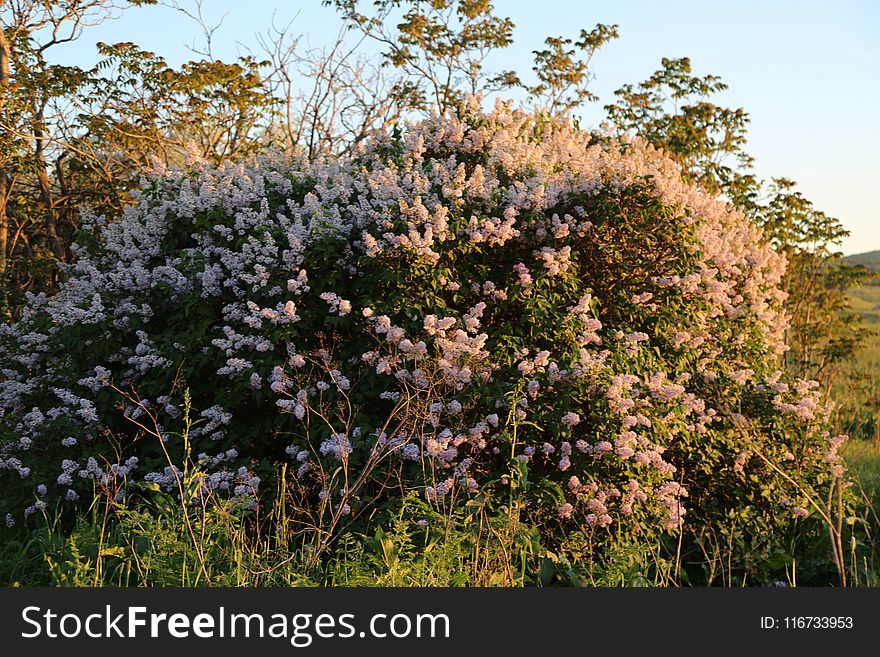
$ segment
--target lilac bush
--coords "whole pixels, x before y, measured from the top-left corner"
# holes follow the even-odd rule
[[[790,380],[780,371],[786,325],[779,284],[786,264],[741,212],[683,182],[673,161],[640,140],[597,139],[563,121],[527,114],[502,103],[485,113],[475,102],[374,140],[345,161],[270,155],[216,169],[197,161],[181,170],[156,171],[120,222],[90,216],[61,291],[55,298],[31,297],[25,318],[0,330],[3,513],[11,525],[49,503],[73,508],[113,481],[133,493],[146,481],[173,492],[185,458],[181,437],[188,414],[195,419],[186,441],[204,474],[203,490],[254,506],[271,493],[280,468],[298,487],[303,515],[317,525],[352,522],[413,488],[439,510],[469,500],[500,505],[521,494],[524,512],[552,543],[586,536],[597,559],[624,533],[652,541],[732,521],[745,533],[791,532],[820,515],[817,503],[844,471],[836,452],[843,438],[828,433],[828,409],[813,382]],[[182,410],[182,391],[190,390],[194,411]]]

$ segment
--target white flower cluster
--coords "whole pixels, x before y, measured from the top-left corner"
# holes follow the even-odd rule
[[[346,160],[309,162],[276,154],[214,168],[204,164],[157,174],[120,222],[92,221],[99,248],[81,249],[56,297],[35,296],[21,323],[0,327],[0,421],[5,432],[0,451],[0,476],[21,488],[35,470],[48,499],[75,500],[86,479],[104,484],[137,476],[172,492],[182,471],[170,464],[141,475],[137,460],[109,465],[111,449],[100,437],[119,430],[119,391],[143,387],[154,403],[128,404],[126,418],[140,422],[153,412],[166,424],[179,423],[182,410],[168,396],[183,377],[200,403],[190,437],[206,469],[205,492],[225,491],[248,506],[255,503],[260,478],[241,463],[277,454],[280,434],[301,478],[322,459],[337,463],[374,442],[413,469],[430,500],[475,491],[485,473],[514,457],[569,485],[556,514],[602,528],[644,501],[660,505],[664,527],[680,525],[687,490],[663,485],[674,473],[665,445],[681,429],[704,435],[720,424],[718,413],[699,393],[702,383],[732,380],[738,392],[762,385],[759,374],[782,351],[781,279],[785,264],[741,213],[685,183],[674,163],[642,141],[593,143],[590,134],[499,105],[487,113],[471,106],[409,126],[401,138],[380,137]],[[640,254],[637,262],[615,262],[617,226],[591,205],[591,199],[645,188],[669,210],[669,234],[688,234],[679,258],[663,261],[660,253]],[[804,384],[791,391],[778,389],[772,403],[779,413],[810,423],[823,416],[817,393]],[[307,433],[314,418],[351,402],[367,417],[362,428],[326,431],[312,444]],[[392,432],[378,415],[417,398],[423,424],[417,432]],[[680,372],[652,360],[660,348],[688,354]],[[578,483],[596,464],[621,475],[618,481]],[[507,424],[528,421],[535,430],[509,449]],[[666,302],[685,309],[672,331],[658,320]],[[31,482],[10,514],[34,507]],[[605,413],[600,433],[592,417]]]

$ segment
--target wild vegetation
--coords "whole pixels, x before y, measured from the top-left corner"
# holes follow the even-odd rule
[[[651,79],[621,88],[607,108],[609,128],[587,131],[575,119],[578,106],[592,100],[590,58],[619,28],[600,24],[576,38],[548,37],[531,76],[485,70],[486,53],[511,46],[514,25],[483,1],[332,1],[346,31],[325,51],[304,51],[286,27],[261,38],[265,56],[224,63],[212,55],[213,28],[201,20],[206,47],[177,71],[131,43],[100,45],[101,61],[91,70],[49,63],[50,50],[123,7],[105,0],[52,3],[4,0],[1,51],[0,264],[5,322],[0,330],[0,481],[6,528],[0,538],[4,583],[69,585],[666,585],[877,584],[877,387],[868,268],[845,261],[834,248],[846,230],[803,197],[789,180],[758,181],[746,150],[748,113],[712,103],[725,85],[716,76],[695,77],[688,59],[665,60]],[[525,89],[526,104],[489,98]],[[367,41],[379,46],[378,60],[359,53]],[[200,4],[177,8],[200,21]]]

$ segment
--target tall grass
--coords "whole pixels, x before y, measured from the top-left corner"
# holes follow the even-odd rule
[[[835,382],[831,390],[831,395],[839,407],[836,413],[839,430],[848,434],[853,438],[869,439],[880,443],[880,285],[867,285],[849,290],[850,312],[860,316],[868,333],[866,343],[858,352],[854,361],[848,364],[843,373]]]
[[[880,444],[874,441],[856,439],[848,442],[842,452],[858,492],[864,500],[864,516],[850,520],[863,524],[864,530],[862,534],[863,545],[853,544],[850,548],[851,553],[860,552],[863,556],[855,563],[851,563],[851,567],[862,579],[861,584],[872,586],[880,586],[880,518],[877,511],[880,500]]]
[[[261,532],[254,518],[244,518],[232,508],[214,507],[188,527],[183,515],[101,500],[67,527],[55,513],[44,513],[42,526],[5,542],[0,553],[0,582],[5,585],[100,586],[406,586],[520,586],[550,583],[557,570],[542,563],[545,557],[531,529],[520,525],[512,518],[457,512],[449,517],[436,516],[428,525],[420,524],[413,517],[425,517],[425,503],[411,496],[404,499],[397,510],[368,534],[344,533],[331,554],[316,568],[309,569],[309,550],[288,527],[279,524],[274,532]],[[112,521],[104,521],[108,506]]]

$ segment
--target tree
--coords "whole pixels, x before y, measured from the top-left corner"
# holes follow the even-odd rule
[[[744,109],[719,106],[709,100],[712,96],[729,88],[719,77],[712,75],[697,77],[692,74],[690,58],[662,59],[660,70],[638,85],[627,84],[616,91],[617,101],[606,106],[609,120],[622,132],[633,131],[664,150],[682,166],[687,176],[710,192],[727,192],[740,195],[743,184],[749,185],[751,178],[742,179],[754,162],[745,150],[749,118]]]
[[[858,316],[847,314],[847,289],[867,281],[864,269],[844,266],[841,255],[834,247],[849,233],[839,220],[813,208],[812,203],[795,190],[795,182],[777,177],[768,184],[757,179],[752,171],[753,159],[746,150],[749,117],[744,109],[724,107],[713,102],[713,96],[728,88],[716,75],[693,76],[690,59],[662,59],[662,68],[638,85],[627,84],[615,92],[617,101],[606,106],[609,119],[620,132],[635,132],[666,152],[681,166],[685,176],[711,193],[719,193],[762,227],[776,250],[786,256],[788,267],[783,287],[788,297],[786,308],[791,322],[785,338],[789,349],[785,359],[786,366],[798,376],[817,379],[830,386],[844,363],[852,360],[868,335]]]
[[[182,164],[190,154],[217,163],[256,152],[261,134],[272,121],[276,101],[260,73],[260,63],[247,56],[232,64],[210,59],[192,60],[177,70],[169,68],[163,59],[130,43],[98,44],[100,60],[92,69],[50,63],[47,53],[56,45],[80,38],[86,29],[111,18],[128,5],[154,4],[150,1],[77,0],[69,3],[17,0],[1,4],[3,23],[0,122],[5,135],[0,153],[0,270],[5,294],[2,311],[6,318],[16,313],[25,292],[51,291],[62,273],[56,265],[70,260],[70,247],[80,226],[80,210],[86,207],[111,219],[119,215],[144,172],[156,165]]]
[[[845,312],[848,307],[847,289],[866,283],[870,278],[865,268],[846,265],[835,245],[848,234],[839,220],[815,209],[810,201],[795,189],[795,183],[789,179],[775,178],[769,187],[768,200],[755,206],[750,214],[760,224],[778,252],[784,253],[788,264],[783,285],[789,299],[786,305],[790,320],[786,341],[789,346],[785,361],[788,368],[802,378],[814,378],[830,389],[845,363],[852,361],[871,333],[863,324],[859,316]]]
[[[571,112],[585,102],[596,100],[596,96],[589,91],[588,87],[594,76],[590,68],[592,58],[601,46],[618,36],[618,25],[597,24],[592,31],[581,30],[580,38],[574,42],[571,38],[549,37],[545,40],[546,49],[534,51],[535,63],[533,69],[538,81],[531,85],[524,85],[530,99],[530,103],[535,109],[554,116]]]
[[[547,37],[544,49],[534,50],[534,81],[525,80],[514,70],[488,71],[485,64],[491,52],[508,48],[512,43],[514,25],[510,18],[496,15],[492,4],[485,0],[380,0],[371,14],[361,13],[361,0],[326,0],[325,5],[334,5],[349,27],[381,45],[384,64],[399,71],[401,77],[396,83],[397,90],[408,99],[407,110],[423,114],[433,107],[440,113],[451,107],[459,106],[466,95],[478,95],[484,98],[506,90],[523,89],[527,95],[526,105],[548,115],[565,114],[596,97],[587,89],[593,78],[589,62],[601,46],[618,36],[617,25],[598,24],[591,30],[582,29],[578,39],[555,36]]]
[[[302,37],[293,35],[289,25],[275,26],[257,37],[262,53],[269,63],[266,75],[267,84],[280,103],[268,139],[273,145],[295,150],[300,149],[309,157],[349,154],[370,136],[389,129],[420,103],[418,93],[370,56],[363,55],[360,50],[366,36],[362,35],[351,43],[347,37],[349,30],[343,28],[331,44],[323,47],[305,47]]]
[[[52,145],[52,132],[60,100],[83,80],[83,71],[74,68],[47,64],[46,54],[52,47],[78,39],[87,27],[105,21],[124,4],[108,0],[73,0],[69,2],[38,2],[34,0],[3,0],[0,4],[3,36],[0,40],[0,125],[5,135],[0,153],[0,274],[4,291],[3,306],[0,311],[5,317],[20,300],[9,298],[30,287],[43,288],[55,279],[52,262],[65,258],[65,247],[70,241],[70,203],[63,191],[53,186],[49,173],[63,163],[62,154]]]
[[[426,110],[433,106],[440,112],[460,104],[465,94],[477,94],[514,86],[518,80],[514,72],[509,71],[492,74],[485,71],[485,59],[492,50],[507,48],[511,44],[514,25],[509,18],[493,15],[493,5],[487,0],[377,0],[373,15],[361,13],[359,0],[326,0],[325,5],[333,5],[351,28],[358,30],[381,46],[385,63],[398,69],[403,76],[399,84],[414,96],[416,108]],[[395,19],[400,20],[393,31],[389,24]]]

